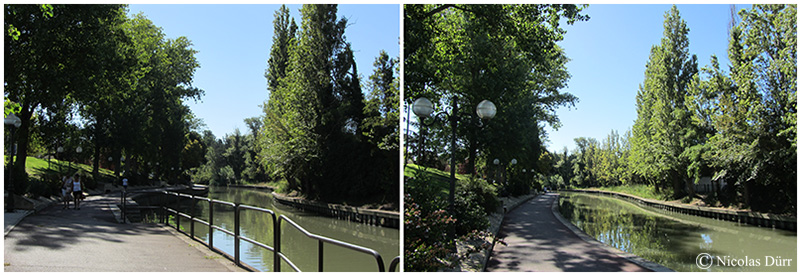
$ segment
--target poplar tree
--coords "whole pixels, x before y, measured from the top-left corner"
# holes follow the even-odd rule
[[[695,134],[685,102],[690,83],[697,72],[697,59],[695,55],[690,55],[688,49],[689,45],[688,36],[689,29],[681,18],[677,7],[673,5],[669,12],[665,12],[664,33],[660,44],[652,47],[645,73],[645,79],[637,95],[637,118],[634,124],[633,165],[640,176],[655,184],[657,190],[671,182],[673,195],[679,196],[683,193],[687,177],[685,172],[688,164],[681,156],[685,149],[694,145],[692,138]]]
[[[313,199],[332,200],[370,196],[385,190],[385,186],[396,186],[396,177],[389,183],[380,174],[395,169],[370,153],[370,147],[364,135],[365,104],[359,77],[350,43],[345,40],[346,19],[337,17],[337,5],[305,5],[301,8],[302,22],[294,39],[280,39],[285,33],[286,37],[292,37],[292,26],[286,27],[288,11],[282,8],[276,15],[276,40],[271,55],[267,78],[271,89],[269,99],[264,108],[265,114],[262,141],[261,160],[276,175],[286,179],[291,190],[296,190]],[[287,59],[283,58],[282,48],[286,48]],[[281,76],[281,68],[285,64],[285,74]],[[400,198],[386,198],[395,201]],[[280,45],[286,41],[289,45]]]

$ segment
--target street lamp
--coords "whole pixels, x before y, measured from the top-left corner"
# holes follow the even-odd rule
[[[446,120],[450,122],[452,131],[451,142],[450,146],[451,150],[450,178],[449,195],[449,212],[453,217],[455,214],[454,197],[455,193],[455,184],[456,180],[455,175],[456,166],[455,159],[456,137],[456,131],[458,120],[458,107],[456,98],[454,95],[451,99],[452,109],[450,114],[443,112],[435,114],[432,102],[425,97],[421,97],[415,100],[412,105],[412,110],[420,119],[421,124],[428,126],[424,123],[424,119],[430,117],[435,118],[441,116]],[[483,100],[476,106],[476,113],[480,119],[492,119],[496,114],[496,107],[490,100]],[[455,231],[453,226],[450,233],[455,237]]]
[[[75,150],[77,154],[81,154],[83,150],[81,146],[79,145]],[[76,166],[76,174],[77,172],[80,168],[80,165],[79,167],[77,163]]]
[[[10,154],[11,160],[10,158],[11,169],[9,175],[8,186],[7,190],[9,194],[8,203],[7,201],[6,210],[8,212],[14,212],[14,183],[13,179],[14,169],[14,156],[16,152],[16,148],[14,144],[14,138],[15,130],[21,126],[21,119],[12,112],[10,112],[7,117],[4,118],[4,125],[11,126],[15,127],[10,130],[10,138],[11,146],[9,146]]]

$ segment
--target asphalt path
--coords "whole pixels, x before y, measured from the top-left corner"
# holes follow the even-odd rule
[[[119,201],[119,195],[89,196],[81,205],[81,209],[62,209],[62,205],[56,204],[25,218],[4,237],[4,272],[32,271],[41,272],[125,272],[129,271],[144,272],[158,271],[163,272],[219,272],[244,271],[225,258],[209,250],[205,246],[166,226],[155,224],[121,224],[116,221],[111,207]]]
[[[539,271],[554,272],[558,271],[581,272],[651,271],[634,263],[598,242],[588,242],[578,236],[555,217],[551,207],[559,195],[552,193],[548,193],[530,200],[508,214],[498,236],[507,244],[496,244],[491,257],[487,265],[486,271],[507,271],[518,272]]]

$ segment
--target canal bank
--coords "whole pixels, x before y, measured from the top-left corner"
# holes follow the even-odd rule
[[[291,197],[274,192],[272,192],[273,198],[279,203],[300,209],[339,219],[373,225],[399,229],[400,221],[400,212],[355,207],[338,204],[325,203],[303,199],[304,198]]]
[[[594,194],[601,194],[629,200],[634,202],[640,205],[662,209],[667,211],[708,218],[739,223],[744,223],[757,226],[769,227],[793,231],[797,231],[796,217],[772,214],[754,212],[745,210],[737,210],[688,205],[655,200],[647,199],[632,195],[618,192],[598,190],[566,190],[570,192],[578,192]]]

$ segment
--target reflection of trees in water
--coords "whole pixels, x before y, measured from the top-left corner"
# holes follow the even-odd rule
[[[683,241],[677,238],[685,238],[689,235],[704,229],[698,226],[690,225],[652,215],[634,206],[620,200],[581,194],[565,194],[560,200],[560,212],[572,223],[589,235],[604,243],[663,265],[685,261],[691,259],[693,265],[696,255],[701,253],[700,249],[688,249],[682,245]]]

